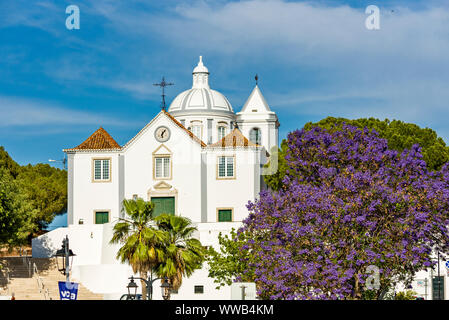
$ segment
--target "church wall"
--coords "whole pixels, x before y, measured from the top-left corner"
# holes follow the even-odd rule
[[[69,206],[73,213],[73,218],[69,223],[78,225],[81,218],[84,224],[95,224],[95,211],[109,211],[109,221],[119,218],[119,194],[118,153],[96,152],[94,153],[77,153],[73,155],[72,176],[73,181],[70,189],[74,191],[69,193],[69,198],[74,199]],[[109,182],[93,182],[93,158],[110,158],[110,176],[111,178]]]
[[[175,196],[175,203],[176,213],[190,218],[195,222],[201,222],[201,147],[199,143],[192,140],[185,131],[166,118],[160,117],[137,139],[124,152],[124,197],[128,199],[132,198],[135,194],[148,201],[152,195],[157,196]],[[160,153],[171,154],[171,178],[162,180],[153,178],[153,152]],[[171,132],[170,139],[163,143],[158,142],[154,136],[154,131],[161,125],[167,126]],[[161,181],[171,186],[170,189],[157,188]]]
[[[208,223],[217,222],[217,209],[233,208],[233,221],[241,221],[247,217],[248,213],[246,206],[249,200],[253,200],[257,192],[255,182],[258,178],[255,177],[255,155],[259,153],[253,150],[237,149],[228,148],[223,151],[219,150],[209,151],[207,156],[208,166]],[[217,156],[235,156],[235,178],[231,179],[217,179]]]

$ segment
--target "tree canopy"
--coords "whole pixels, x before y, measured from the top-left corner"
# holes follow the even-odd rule
[[[34,232],[42,229],[52,222],[56,214],[64,213],[67,208],[67,171],[52,167],[47,164],[41,164],[21,166],[13,160],[3,147],[0,147],[0,223],[1,227],[0,245],[7,245],[12,246],[22,244],[26,242],[28,237]]]
[[[371,131],[373,130],[378,133],[379,137],[387,140],[388,148],[394,150],[401,152],[406,149],[410,149],[414,144],[418,144],[421,148],[421,152],[428,169],[432,171],[441,169],[444,164],[449,161],[449,148],[441,137],[439,137],[435,131],[429,128],[421,128],[415,124],[403,122],[399,120],[381,120],[373,118],[362,118],[353,120],[342,118],[327,117],[315,123],[309,122],[303,128],[308,131],[315,127],[323,128],[331,131],[340,130],[344,124],[350,125],[362,129],[367,128]],[[278,165],[279,169],[274,175],[264,177],[267,184],[274,190],[279,190],[282,185],[282,180],[286,174],[286,165],[285,158],[287,146],[286,140],[283,140],[279,153]]]
[[[239,280],[245,282],[254,282],[254,274],[248,266],[249,260],[253,261],[257,257],[252,256],[250,252],[241,250],[240,249],[246,242],[248,236],[241,232],[237,234],[236,230],[232,229],[230,233],[224,235],[220,232],[218,239],[219,241],[219,251],[212,247],[209,247],[206,253],[206,260],[209,266],[209,277],[214,278],[214,281],[217,285],[217,289],[226,285],[231,285],[234,280]]]
[[[24,199],[24,195],[20,191],[18,184],[8,170],[4,167],[0,167],[0,246],[5,245],[11,247],[19,245],[25,242],[30,233],[34,231],[36,227],[32,220],[35,212],[29,203]]]

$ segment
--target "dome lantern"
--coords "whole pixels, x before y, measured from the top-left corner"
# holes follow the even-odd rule
[[[202,60],[202,56],[200,56],[198,65],[194,68],[193,73],[193,88],[209,88],[208,77],[209,77],[209,73],[208,69],[204,65]]]
[[[192,88],[180,93],[172,102],[168,110],[168,112],[175,116],[184,116],[190,114],[220,114],[234,119],[235,115],[231,105],[224,95],[217,91],[210,88],[209,83],[209,73],[208,69],[203,62],[202,56],[200,56],[199,61],[192,73],[193,79]]]

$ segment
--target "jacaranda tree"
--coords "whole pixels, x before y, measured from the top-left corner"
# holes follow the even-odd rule
[[[278,191],[263,191],[257,201],[248,203],[249,215],[240,231],[251,236],[240,249],[258,258],[248,262],[247,272],[251,272],[257,284],[259,296],[266,299],[362,299],[368,297],[379,298],[386,290],[399,281],[409,281],[417,271],[433,266],[436,262],[432,254],[436,249],[443,253],[448,252],[449,244],[448,226],[449,222],[449,168],[446,164],[440,171],[432,172],[428,171],[417,144],[401,153],[388,149],[386,140],[379,138],[375,132],[345,125],[338,131],[330,131],[317,127],[310,130],[298,130],[289,134],[285,159],[287,167],[282,189]]]
[[[371,130],[375,130],[379,135],[379,137],[387,140],[388,148],[400,152],[406,149],[410,149],[415,144],[419,144],[424,161],[426,161],[427,168],[431,171],[440,170],[445,163],[449,161],[449,148],[441,137],[439,137],[435,131],[429,128],[422,128],[415,124],[403,122],[399,120],[381,120],[373,118],[366,118],[352,119],[328,117],[314,123],[310,122],[304,125],[304,130],[308,131],[315,127],[320,127],[332,131],[338,131],[342,129],[343,125],[350,125],[362,129],[367,128]],[[279,154],[278,161],[276,162],[278,169],[276,173],[271,175],[265,175],[264,179],[268,186],[273,190],[278,190],[283,186],[282,181],[286,174],[287,167],[285,157],[287,150],[287,141],[284,139],[279,150]]]

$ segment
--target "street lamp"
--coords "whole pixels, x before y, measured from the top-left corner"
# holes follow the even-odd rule
[[[71,266],[73,262],[73,256],[76,256],[75,255],[69,247],[69,240],[67,234],[66,236],[62,242],[62,248],[56,251],[56,253],[52,256],[56,258],[57,269],[63,274],[66,275],[66,281],[69,282],[69,275]]]
[[[170,294],[172,286],[170,285],[168,277],[164,277],[164,282],[161,284],[162,296],[164,300],[169,300],[170,298]]]
[[[137,291],[137,286],[134,281],[134,279],[138,280],[142,280],[145,284],[147,289],[147,294],[148,300],[152,300],[153,288],[153,283],[156,281],[161,279],[162,278],[158,278],[152,279],[152,274],[150,274],[150,276],[148,279],[148,280],[138,277],[136,277],[136,278],[132,276],[128,279],[132,279],[131,280],[127,287],[129,292],[130,288],[133,289],[135,285],[135,287]],[[134,297],[136,296],[134,293]]]
[[[59,160],[50,159],[47,161],[52,162],[61,162],[63,166],[63,169],[66,170],[67,159],[65,156],[63,159]]]
[[[129,300],[134,300],[136,298],[137,294],[137,290],[138,286],[137,285],[134,281],[134,278],[132,277],[131,276],[131,280],[127,287],[128,291],[128,294]]]

